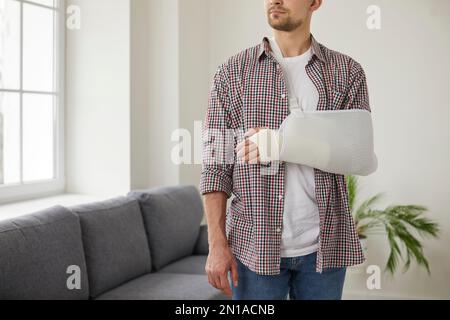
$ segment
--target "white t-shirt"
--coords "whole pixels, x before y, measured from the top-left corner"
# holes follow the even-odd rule
[[[311,167],[285,162],[285,194],[282,235],[281,254],[282,257],[291,257],[308,255],[318,250],[319,228],[319,212],[315,194],[315,188],[314,169]],[[307,74],[305,68],[312,57],[313,51],[312,47],[302,55],[284,58],[281,51],[273,36],[269,40],[275,57],[282,67],[290,99],[290,111],[294,108],[303,108],[304,111],[316,111],[319,99],[319,94],[317,89]]]

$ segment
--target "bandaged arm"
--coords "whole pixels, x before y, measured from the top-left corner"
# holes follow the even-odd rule
[[[372,119],[369,111],[361,109],[353,110],[322,111],[306,112],[292,112],[283,122],[279,130],[263,129],[249,139],[258,145],[261,162],[280,161],[295,163],[309,166],[331,173],[347,175],[358,175],[365,176],[375,172],[378,166],[378,161],[374,151]]]

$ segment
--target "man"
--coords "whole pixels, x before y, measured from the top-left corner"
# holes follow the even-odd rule
[[[341,299],[347,266],[356,265],[365,261],[349,208],[345,177],[298,164],[281,162],[267,164],[260,162],[257,147],[247,139],[262,128],[277,129],[293,109],[313,110],[370,109],[365,73],[360,65],[348,56],[329,49],[317,42],[310,31],[312,14],[322,5],[322,0],[264,0],[268,22],[273,30],[273,38],[263,38],[262,43],[239,53],[220,66],[215,75],[204,125],[204,156],[199,190],[203,195],[209,234],[209,254],[205,268],[210,284],[234,299],[321,299]],[[210,160],[229,153],[231,144],[235,161],[219,162]],[[233,193],[235,195],[227,215],[226,203]],[[243,136],[234,133],[240,129],[247,132]]]

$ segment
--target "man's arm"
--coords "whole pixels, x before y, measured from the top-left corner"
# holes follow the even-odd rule
[[[202,129],[202,141],[203,145],[202,162],[202,170],[200,180],[200,192],[203,194],[220,191],[226,193],[228,199],[231,197],[233,184],[232,178],[234,167],[234,137],[233,132],[230,127],[230,122],[228,112],[230,106],[228,78],[223,66],[217,70],[214,76],[213,84],[210,92],[207,111]]]
[[[338,113],[334,115],[319,112],[313,117],[309,115],[304,116],[292,113],[285,120],[279,130],[274,130],[259,128],[249,130],[250,136],[249,141],[241,142],[237,148],[237,156],[250,163],[274,161],[282,161],[306,165],[331,173],[349,175],[360,175],[365,176],[375,172],[378,166],[378,160],[373,150],[373,130],[367,85],[365,74],[362,68],[358,63],[354,62],[352,66],[349,78],[349,88],[347,96],[341,109],[355,111],[355,113]]]
[[[226,72],[222,65],[216,72],[210,94],[208,108],[205,118],[202,134],[203,147],[202,160],[202,171],[200,181],[200,191],[204,198],[204,204],[208,230],[209,253],[205,268],[209,283],[214,287],[221,290],[228,296],[232,295],[230,284],[228,280],[228,274],[230,270],[235,287],[238,281],[237,264],[228,243],[226,235],[226,210],[227,200],[231,197],[233,186],[234,154],[234,136],[230,124],[228,112],[230,106],[229,93],[229,83]]]
[[[358,175],[365,176],[374,172],[377,168],[377,160],[374,150],[372,121],[369,112],[361,110],[309,113],[302,117],[291,115],[287,118],[280,132],[280,161],[302,164],[319,169],[326,172],[345,175]]]
[[[354,61],[353,61],[349,77],[349,89],[347,97],[344,102],[343,109],[349,110],[350,109],[363,109],[371,112],[368,87],[366,75],[364,70],[360,64]]]
[[[219,191],[215,192],[208,193],[204,195],[204,204],[206,219],[208,226],[208,242],[210,249],[220,246],[227,246],[226,227],[226,216],[227,194]]]
[[[207,260],[205,268],[209,283],[214,287],[220,290],[229,297],[233,296],[228,278],[228,274],[230,270],[234,286],[238,286],[238,280],[237,263],[227,241],[225,225],[226,223],[226,215],[227,193],[220,192],[212,192],[204,195],[204,204],[208,229],[209,254]]]

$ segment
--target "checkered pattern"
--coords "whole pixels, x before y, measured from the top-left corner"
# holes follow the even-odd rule
[[[278,129],[282,122],[290,114],[288,91],[281,67],[272,54],[268,38],[264,38],[261,44],[243,51],[232,57],[219,67],[214,77],[209,99],[209,105],[203,127],[203,157],[202,172],[199,186],[202,194],[217,191],[225,192],[229,199],[233,193],[234,197],[227,211],[226,232],[229,244],[234,254],[251,270],[262,275],[274,275],[280,273],[280,254],[284,199],[284,162],[272,162],[268,164],[246,164],[241,161],[236,161],[235,146],[243,139],[243,135],[248,129],[258,127]],[[364,257],[349,208],[345,176],[314,169],[316,194],[320,217],[319,248],[316,271],[321,273],[324,268],[349,266],[364,263]],[[306,68],[307,73],[319,91],[319,101],[317,110],[363,109],[370,110],[368,93],[365,74],[360,64],[348,56],[329,49],[316,41],[312,34],[313,56]]]

